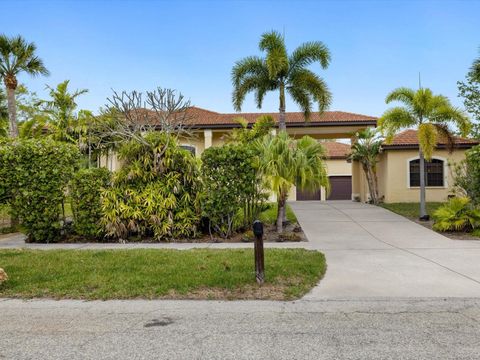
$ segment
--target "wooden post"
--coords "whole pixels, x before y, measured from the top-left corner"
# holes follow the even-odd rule
[[[256,280],[259,285],[263,284],[265,279],[264,266],[264,256],[263,235],[264,231],[263,230],[263,224],[260,220],[255,220],[253,224],[253,232],[255,236],[254,248],[255,260],[255,264]]]

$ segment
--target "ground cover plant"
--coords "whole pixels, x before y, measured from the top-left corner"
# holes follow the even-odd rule
[[[154,299],[158,298],[173,299],[264,299],[287,300],[299,298],[316,285],[326,271],[325,256],[319,252],[302,249],[265,249],[266,281],[263,286],[258,286],[255,281],[253,261],[253,249],[218,250],[206,249],[184,250],[133,250],[101,250],[97,251],[67,250],[4,250],[0,251],[0,266],[9,274],[9,280],[0,286],[0,297],[15,297],[24,298],[43,297],[61,299],[128,299],[139,298]]]

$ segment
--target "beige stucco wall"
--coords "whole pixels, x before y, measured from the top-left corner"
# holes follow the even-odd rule
[[[385,203],[404,202],[419,202],[419,188],[409,188],[409,161],[418,158],[418,150],[388,150],[381,155],[378,167],[379,190],[380,196],[384,196]],[[436,202],[441,202],[446,200],[451,193],[451,189],[453,182],[452,172],[448,164],[457,163],[465,158],[465,150],[458,149],[451,153],[446,150],[439,150],[435,151],[433,157],[440,159],[445,161],[444,174],[445,178],[444,182],[445,186],[440,188],[436,187],[427,187],[426,196],[427,201]]]

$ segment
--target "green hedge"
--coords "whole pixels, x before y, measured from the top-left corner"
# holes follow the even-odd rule
[[[29,241],[36,242],[45,242],[56,241],[60,237],[62,225],[60,217],[61,205],[64,200],[67,185],[77,167],[80,154],[75,146],[46,139],[42,140],[27,139],[0,144],[0,166],[2,170],[0,174],[0,181],[5,182],[0,192],[7,199],[11,206],[12,216],[19,218],[23,227],[26,231]]]
[[[105,168],[92,168],[90,169],[81,169],[75,174],[71,182],[70,189],[71,203],[74,223],[73,228],[76,234],[91,238],[100,237],[103,233],[103,228],[100,223],[102,215],[101,206],[101,194],[104,189],[108,187],[111,181],[111,174],[109,170]]]

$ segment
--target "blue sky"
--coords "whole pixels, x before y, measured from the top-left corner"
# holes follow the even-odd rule
[[[54,85],[68,78],[74,88],[86,88],[91,91],[78,101],[81,108],[96,110],[105,103],[112,90],[148,90],[159,86],[179,89],[194,105],[221,112],[232,112],[230,72],[235,61],[249,55],[258,54],[258,39],[263,32],[274,29],[285,32],[286,42],[290,51],[304,41],[321,40],[331,49],[332,62],[328,70],[312,67],[327,81],[334,98],[331,109],[379,116],[386,108],[384,99],[387,92],[398,86],[417,87],[420,71],[423,85],[447,96],[457,105],[462,105],[457,96],[456,81],[463,79],[480,46],[480,1],[234,1],[19,1],[4,1],[0,2],[0,17],[0,31],[9,35],[20,34],[38,45],[38,53],[52,74],[49,78],[33,78],[22,76],[19,80],[45,97],[44,84]],[[275,112],[278,108],[277,93],[268,95],[261,110]],[[242,111],[258,111],[249,95]],[[296,111],[297,107],[288,101],[286,111]]]

